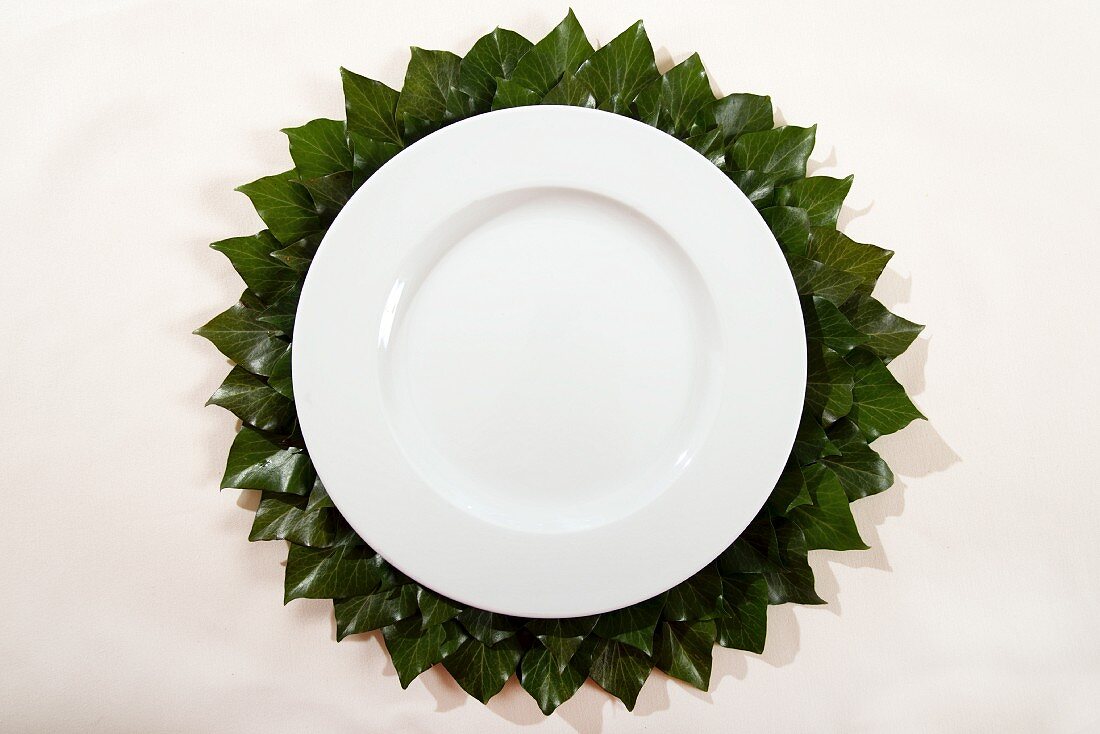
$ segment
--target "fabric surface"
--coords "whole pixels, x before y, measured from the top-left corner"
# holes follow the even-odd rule
[[[698,50],[719,90],[769,93],[786,123],[819,125],[814,171],[857,178],[841,222],[850,236],[897,251],[875,294],[894,310],[929,327],[892,369],[930,419],[875,444],[899,475],[895,489],[853,505],[868,552],[811,554],[826,607],[772,607],[764,655],[718,650],[709,694],[653,674],[632,713],[590,683],[548,720],[514,681],[486,707],[469,698],[440,669],[430,671],[403,691],[376,634],[336,643],[330,604],[308,600],[281,605],[284,544],[246,542],[256,497],[216,489],[235,424],[228,412],[201,406],[227,372],[225,361],[192,330],[229,305],[242,289],[237,275],[207,243],[261,228],[246,198],[232,187],[290,167],[281,128],[342,113],[339,65],[400,87],[409,44],[462,52],[497,23],[537,39],[561,19],[567,7],[531,1],[279,2],[79,2],[6,5],[0,12],[1,179],[0,358],[3,525],[0,543],[0,730],[110,732],[666,732],[1078,732],[1100,727],[1100,592],[1096,524],[1100,503],[1091,464],[1100,441],[1094,275],[1100,265],[1096,232],[1098,98],[1087,82],[1098,11],[1089,3],[794,4],[575,0],[573,8],[594,41],[603,42],[643,17],[663,68]]]

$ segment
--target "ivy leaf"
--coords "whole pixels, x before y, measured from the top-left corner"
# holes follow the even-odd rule
[[[235,189],[246,195],[251,201],[258,214],[271,232],[281,243],[288,244],[320,231],[322,226],[309,193],[298,181],[294,170],[280,174],[264,177]]]
[[[289,139],[290,154],[293,160],[299,178],[315,178],[352,170],[352,152],[348,145],[346,125],[343,121],[324,119],[315,119],[299,127],[282,129]]]
[[[287,540],[298,545],[314,547],[329,547],[335,539],[336,524],[333,511],[327,508],[309,509],[307,497],[292,494],[264,492],[256,512],[249,537],[249,541]]]
[[[825,227],[816,227],[811,230],[809,257],[833,269],[843,271],[859,279],[859,289],[869,294],[894,252],[871,245],[856,242],[834,229]]]
[[[552,656],[559,669],[563,669],[570,661],[587,636],[593,629],[598,617],[593,615],[585,617],[560,619],[538,619],[529,621],[526,627],[544,646]]]
[[[461,611],[460,607],[443,597],[424,587],[419,587],[417,595],[417,603],[421,613],[424,626],[437,625],[455,617]]]
[[[813,572],[807,561],[807,549],[805,539],[799,527],[778,517],[775,524],[776,536],[783,562],[783,568],[764,572],[763,576],[768,586],[769,604],[794,603],[812,605],[825,603],[817,594],[814,587],[814,577]]]
[[[625,114],[640,91],[659,77],[654,58],[652,47],[641,20],[632,26],[585,60],[575,72],[575,76],[592,90],[600,109]]]
[[[418,610],[416,595],[417,587],[414,583],[400,586],[379,589],[371,593],[337,600],[334,605],[337,628],[337,639],[341,640],[349,635],[367,632],[385,627],[416,614]]]
[[[549,715],[559,706],[575,694],[587,677],[569,665],[560,666],[552,653],[545,647],[536,646],[529,649],[523,657],[519,672],[519,681],[522,686],[535,700],[544,714]]]
[[[462,58],[448,51],[428,50],[413,46],[411,59],[407,68],[403,87],[397,105],[397,117],[402,120],[409,118],[432,122],[457,119],[462,114],[455,102]],[[407,134],[411,123],[405,122]]]
[[[301,292],[301,286],[296,286],[270,305],[264,308],[257,320],[271,328],[277,329],[279,334],[292,335],[296,311]],[[286,348],[286,341],[278,340],[279,352],[276,356],[275,361],[282,357]],[[274,363],[270,369],[274,370]]]
[[[300,180],[301,185],[305,188],[313,201],[314,207],[322,221],[328,226],[346,203],[355,189],[354,182],[356,163],[356,156],[352,156],[351,170],[337,172],[314,178],[304,178]]]
[[[840,310],[830,301],[818,296],[810,298],[803,297],[801,301],[807,340],[819,342],[841,354],[845,354],[866,341],[866,337],[852,325]]]
[[[335,507],[320,479],[315,477],[311,491],[308,493],[308,503],[306,509],[310,511],[326,508],[335,508]]]
[[[785,126],[769,130],[742,134],[735,142],[732,150],[733,160],[738,169],[757,171],[767,175],[778,184],[804,177],[808,159],[814,147],[816,126],[805,128],[794,126]]]
[[[604,690],[622,700],[628,710],[634,710],[639,692],[649,675],[652,664],[649,657],[636,648],[617,641],[604,639],[597,643],[588,675]]]
[[[724,578],[722,614],[715,619],[717,643],[724,647],[762,653],[765,646],[767,623],[768,589],[766,581],[759,575],[738,574]]]
[[[735,93],[714,101],[701,110],[696,125],[696,129],[708,130],[717,129],[722,139],[728,143],[745,133],[772,130],[774,123],[773,110],[770,97],[745,93]]]
[[[281,244],[267,229],[255,235],[225,239],[211,244],[212,248],[225,255],[250,290],[265,301],[277,297],[297,284],[298,274],[283,263],[271,256],[272,252],[280,248]]]
[[[294,407],[291,401],[268,385],[261,379],[237,365],[229,374],[209,399],[206,405],[217,405],[232,412],[245,423],[265,431],[278,432],[287,428],[294,419]]]
[[[812,226],[835,228],[845,198],[849,192],[854,179],[853,175],[840,179],[824,176],[815,176],[794,181],[777,189],[777,199],[780,204],[806,209]]]
[[[565,105],[592,109],[596,107],[596,100],[589,88],[570,73],[566,72],[559,83],[551,89],[549,93],[542,99],[541,104]]]
[[[780,567],[782,563],[779,553],[778,541],[770,518],[765,511],[761,511],[727,550],[719,556],[718,567],[722,576],[738,573],[759,573]]]
[[[224,475],[221,481],[221,488],[251,489],[305,495],[309,493],[314,481],[314,473],[306,454],[296,447],[283,447],[275,443],[258,431],[245,426],[238,432],[230,450]]]
[[[664,594],[658,596],[623,609],[611,611],[600,615],[593,631],[599,637],[624,643],[641,651],[648,655],[652,653],[653,637],[657,622],[664,606]]]
[[[342,80],[348,129],[349,133],[356,134],[367,140],[390,145],[398,149],[404,145],[397,122],[396,112],[400,93],[381,82],[364,77],[341,67],[340,71]]]
[[[417,676],[443,659],[442,645],[447,640],[447,629],[442,625],[422,627],[417,619],[408,619],[398,623],[383,627],[382,632],[388,652],[398,674],[401,687],[405,690]]]
[[[775,515],[787,515],[793,508],[812,502],[802,472],[793,455],[789,459],[774,488],[767,501],[767,506]]]
[[[248,371],[261,376],[268,376],[274,364],[286,349],[286,342],[277,338],[279,330],[259,320],[259,313],[240,302],[216,316],[194,333],[207,339],[224,355]]]
[[[841,453],[837,455],[822,457],[821,462],[835,473],[850,501],[879,493],[889,488],[894,483],[894,477],[889,467],[874,450],[869,447],[856,426],[848,420],[838,423],[840,432],[830,432],[830,438],[837,442]]]
[[[854,370],[837,352],[819,344],[810,343],[808,347],[807,386],[805,404],[815,417],[820,417],[826,427],[840,418],[848,414],[851,409],[853,400]]]
[[[469,694],[484,704],[503,688],[508,679],[516,670],[523,652],[522,647],[516,639],[508,638],[492,646],[487,646],[477,639],[472,637],[464,640],[454,652],[444,658],[443,662],[444,666],[460,686]]]
[[[823,549],[838,551],[868,549],[860,536],[851,512],[847,496],[835,474],[820,464],[813,464],[806,467],[803,472],[813,504],[800,506],[791,511],[787,517],[803,531],[808,550]]]
[[[727,172],[728,177],[735,183],[744,194],[758,209],[771,206],[774,200],[775,177],[763,172],[752,170],[736,170]]]
[[[273,364],[267,386],[272,390],[289,401],[293,401],[293,392],[291,374],[291,365],[292,359],[291,348],[288,344],[285,353]],[[265,430],[274,430],[258,424],[250,420],[245,421]],[[243,416],[235,411],[232,411],[244,420]]]
[[[824,430],[820,424],[808,411],[804,409],[796,435],[793,450],[793,455],[800,465],[806,465],[814,462],[823,455],[838,454],[839,452],[832,447]]]
[[[817,295],[838,305],[843,304],[861,284],[860,278],[841,269],[807,258],[789,253],[786,257],[799,295]]]
[[[517,86],[534,92],[537,97],[545,96],[566,73],[575,72],[582,62],[593,54],[594,50],[574,14],[570,9],[565,18],[546,36],[518,61],[510,80]]]
[[[509,616],[476,609],[470,608],[458,614],[456,618],[469,634],[484,644],[492,646],[506,639],[513,637],[523,627],[523,620]]]
[[[709,619],[715,616],[722,591],[721,579],[716,565],[712,563],[667,592],[663,612],[663,619],[676,621]]]
[[[512,80],[498,79],[496,90],[491,109],[495,110],[540,104],[542,95]]]
[[[319,241],[313,238],[305,238],[280,249],[273,250],[270,255],[280,262],[284,267],[293,271],[298,277],[307,272],[318,247]]]
[[[401,150],[401,147],[389,142],[381,142],[373,140],[356,132],[350,132],[349,136],[354,150],[351,189],[355,190],[369,177]]]
[[[393,575],[384,560],[348,530],[339,530],[334,546],[323,548],[313,548],[291,544],[287,561],[285,577],[284,604],[296,598],[341,599],[371,594]],[[337,608],[338,637],[342,636],[339,631],[342,627],[346,628],[347,621],[341,622],[341,609]],[[354,611],[349,607],[345,611]]]
[[[807,254],[810,227],[808,216],[805,210],[796,207],[782,206],[762,208],[760,214],[767,224],[778,242],[785,252],[803,256]]]
[[[870,352],[861,349],[853,352],[846,360],[855,368],[854,405],[850,419],[858,425],[868,441],[900,430],[914,420],[924,418],[923,414],[918,410],[882,361]]]
[[[518,33],[498,27],[475,43],[461,63],[458,88],[472,100],[475,113],[489,111],[496,91],[496,78],[510,78],[521,58],[533,48],[533,44]]]
[[[656,649],[654,655],[654,664],[669,675],[705,691],[709,686],[712,664],[712,650],[715,642],[716,632],[715,622],[709,620],[689,622],[663,622],[658,626]]]
[[[693,148],[720,169],[724,169],[726,162],[726,151],[723,146],[719,131],[714,129],[696,134],[683,139],[683,142]]]
[[[704,105],[714,102],[715,98],[700,57],[695,53],[647,86],[639,93],[635,102],[639,119],[667,133],[677,136],[686,135]]]
[[[868,295],[864,295],[846,304],[843,309],[853,326],[867,337],[865,346],[887,363],[905,351],[925,328],[892,313],[878,301]]]

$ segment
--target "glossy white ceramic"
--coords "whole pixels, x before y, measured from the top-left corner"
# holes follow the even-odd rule
[[[754,207],[717,168],[683,143],[647,125],[611,113],[542,105],[495,112],[458,122],[408,147],[372,176],[350,200],[327,233],[306,279],[295,327],[293,369],[297,407],[308,450],[334,502],[356,531],[394,566],[445,596],[485,609],[531,617],[577,616],[623,607],[673,587],[712,560],[736,538],[766,500],[790,451],[803,402],[806,373],[803,322],[793,281],[776,242]]]

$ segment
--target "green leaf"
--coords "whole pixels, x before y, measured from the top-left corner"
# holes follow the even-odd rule
[[[297,306],[301,292],[301,286],[296,286],[270,305],[264,308],[257,320],[271,328],[277,329],[278,333],[289,337],[292,333]],[[276,357],[276,361],[284,355],[287,343],[279,339],[278,343],[280,350]],[[274,371],[274,363],[270,369]]]
[[[712,665],[712,652],[716,636],[716,629],[714,621],[696,621],[694,622],[663,622],[658,626],[656,649],[654,655],[654,662],[658,668],[670,675],[704,691],[708,689]]]
[[[293,400],[293,392],[291,374],[291,364],[292,360],[291,347],[288,346],[286,352],[273,364],[267,385],[277,393],[288,400]],[[245,421],[266,430],[271,430],[250,420]],[[244,420],[243,416],[234,410],[236,414]]]
[[[869,294],[894,252],[872,245],[859,243],[834,229],[823,227],[816,227],[811,230],[809,257],[833,269],[843,271],[859,280],[859,290]]]
[[[664,606],[664,594],[625,608],[601,614],[593,630],[595,634],[605,639],[618,641],[642,651],[647,654],[652,654],[653,637],[657,622]]]
[[[315,178],[352,170],[352,152],[348,145],[346,125],[343,121],[324,119],[315,119],[299,127],[282,129],[282,132],[288,136],[291,155],[300,178]]]
[[[411,59],[407,68],[403,87],[397,105],[398,119],[412,118],[432,122],[457,119],[461,114],[457,101],[461,57],[448,51],[428,50],[413,46]],[[409,132],[409,122],[405,126]]]
[[[814,587],[814,577],[813,572],[807,561],[807,549],[805,539],[799,527],[778,517],[775,522],[775,532],[783,563],[782,568],[763,572],[763,577],[767,583],[769,604],[795,603],[812,605],[825,603],[817,594]]]
[[[287,429],[294,419],[294,410],[293,403],[258,377],[238,366],[233,369],[206,403],[217,405],[232,412],[245,423],[265,431],[278,432]]]
[[[274,236],[282,243],[288,244],[320,231],[322,226],[309,193],[297,179],[296,172],[290,171],[280,174],[264,177],[236,188],[249,198],[260,217]]]
[[[537,97],[545,96],[566,73],[575,72],[582,62],[593,54],[594,50],[574,14],[570,9],[563,21],[518,61],[510,80],[515,85],[534,92]]]
[[[746,133],[772,130],[774,124],[773,111],[770,97],[744,93],[735,93],[715,101],[700,111],[697,128],[706,130],[717,128],[724,141],[729,142]]]
[[[224,475],[219,486],[223,488],[251,489],[305,495],[309,493],[314,481],[314,473],[305,452],[295,447],[282,447],[254,429],[243,427],[237,434],[230,450]]]
[[[796,435],[793,450],[793,455],[800,465],[810,464],[817,460],[825,449],[828,439],[823,427],[810,413],[804,409]]]
[[[639,92],[635,103],[640,120],[674,136],[685,136],[690,130],[701,109],[706,105],[715,101],[708,77],[698,54],[693,54]]]
[[[335,506],[329,497],[325,488],[319,478],[315,478],[312,488],[309,493],[308,498],[308,503],[306,509],[310,511],[326,508],[335,508]]]
[[[718,561],[718,568],[723,577],[738,573],[759,573],[781,567],[782,563],[779,552],[779,545],[771,519],[765,511],[761,511],[727,550],[720,555]]]
[[[529,621],[526,625],[527,629],[542,643],[552,656],[560,669],[568,665],[585,638],[593,629],[597,621],[597,616],[557,619],[538,619]]]
[[[600,640],[597,644],[592,660],[589,675],[604,690],[622,700],[628,710],[634,710],[639,692],[649,675],[652,664],[649,657],[636,648],[614,640]]]
[[[777,515],[787,515],[793,508],[812,502],[804,477],[797,461],[791,456],[788,461],[776,485],[767,501],[767,506],[771,512]]]
[[[272,252],[271,256],[277,260],[285,267],[295,272],[297,277],[307,272],[318,247],[319,241],[313,238],[307,238]]]
[[[872,297],[864,295],[846,304],[843,309],[854,327],[867,337],[865,346],[887,363],[904,352],[922,331],[924,327],[894,314]]]
[[[520,60],[533,48],[533,44],[522,36],[512,31],[498,27],[475,43],[461,63],[458,87],[461,91],[473,100],[475,113],[489,111],[496,91],[496,78],[506,79],[511,76]]]
[[[780,204],[802,208],[807,211],[811,225],[835,228],[845,198],[850,190],[854,177],[849,176],[843,180],[825,176],[814,176],[793,181],[777,190],[777,198]]]
[[[800,208],[784,206],[761,208],[760,213],[778,242],[785,252],[803,256],[807,253],[810,227],[806,211]]]
[[[352,190],[357,189],[369,177],[401,150],[399,146],[389,142],[381,142],[375,141],[355,132],[350,132],[349,137],[352,143],[354,154],[353,161]]]
[[[291,544],[286,567],[285,579],[284,604],[296,598],[341,599],[371,594],[393,575],[384,560],[349,531],[343,529],[337,537],[335,546],[323,548],[313,548]],[[337,607],[338,638],[343,636],[339,631],[347,626],[347,620],[341,623],[341,609]],[[347,613],[355,610],[349,607],[343,610]]]
[[[277,338],[279,330],[259,320],[259,313],[239,302],[214,318],[194,333],[207,339],[224,355],[248,371],[263,376],[268,376],[274,364],[285,351],[287,343]]]
[[[642,89],[659,77],[654,58],[652,46],[646,33],[643,22],[639,21],[585,60],[575,72],[575,76],[592,90],[600,109],[626,114],[635,98]]]
[[[847,434],[839,444],[841,454],[822,457],[821,462],[835,473],[850,501],[882,492],[892,486],[894,478],[888,466],[874,450],[870,448],[859,433],[859,429],[849,421],[842,421],[839,425],[841,431]],[[830,431],[830,438],[837,442],[842,440],[836,431]]]
[[[851,409],[853,400],[854,370],[837,352],[819,344],[809,343],[808,348],[806,407],[816,417],[820,417],[826,427],[847,414]]]
[[[766,581],[760,575],[738,574],[724,578],[722,614],[715,619],[716,631],[716,642],[723,647],[746,650],[756,653],[762,653],[765,646],[767,623],[768,589]]]
[[[492,104],[492,109],[496,110],[517,107],[535,105],[541,102],[542,95],[538,92],[531,90],[515,81],[502,79],[498,79],[496,91]]]
[[[713,164],[721,169],[725,170],[726,158],[726,152],[718,130],[713,129],[708,131],[703,131],[683,139],[683,142],[697,151]]]
[[[709,619],[716,615],[722,589],[721,580],[716,565],[712,563],[667,592],[663,613],[663,619],[677,621]]]
[[[542,104],[564,105],[588,108],[596,108],[596,100],[591,91],[584,83],[576,79],[572,74],[567,72],[560,81],[542,100]]]
[[[816,295],[826,299],[837,305],[843,304],[861,284],[860,278],[845,271],[811,259],[788,253],[786,257],[799,295]]]
[[[904,389],[896,380],[881,359],[866,350],[860,349],[851,353],[846,360],[854,367],[854,405],[850,419],[856,423],[869,441],[881,436],[899,431],[913,421],[925,418],[908,397]]]
[[[424,626],[440,624],[456,616],[462,610],[458,605],[428,589],[420,586],[417,595],[417,603],[422,615]]]
[[[536,646],[531,648],[524,654],[519,672],[519,680],[522,686],[535,700],[544,714],[549,715],[559,706],[575,694],[587,677],[569,665],[559,666],[553,655],[547,648]]]
[[[398,674],[401,687],[406,689],[416,677],[443,659],[442,646],[447,638],[447,629],[442,625],[422,627],[417,619],[410,619],[405,621],[383,627],[382,632],[388,652]]]
[[[728,176],[757,208],[770,207],[774,202],[775,177],[763,172],[752,170],[742,171],[727,171]]]
[[[356,134],[367,140],[390,145],[398,149],[404,145],[397,121],[396,112],[400,93],[382,83],[356,74],[341,67],[341,74],[347,119],[347,128],[349,133]]]
[[[314,207],[322,221],[328,226],[349,199],[355,189],[354,180],[358,157],[352,156],[352,170],[338,172],[314,178],[304,178],[300,180],[301,185],[305,188],[314,203]],[[299,242],[309,242],[308,238]]]
[[[804,297],[801,300],[807,338],[811,341],[821,342],[826,346],[843,355],[866,341],[866,337],[852,325],[834,303],[819,296],[810,298]]]
[[[214,243],[210,246],[227,257],[248,288],[263,300],[274,299],[294,286],[297,282],[299,275],[284,263],[272,257],[271,253],[282,246],[269,231],[265,230],[255,235],[231,238]]]
[[[483,703],[487,703],[489,699],[501,690],[507,681],[516,670],[524,649],[515,638],[508,638],[492,646],[487,646],[475,638],[471,637],[463,641],[459,648],[443,659],[444,666],[460,686],[469,694]]]
[[[835,474],[820,464],[813,464],[806,467],[803,471],[813,504],[800,506],[791,511],[787,517],[803,531],[808,550],[825,549],[838,551],[855,550],[864,550],[868,548],[860,536],[851,512],[846,494]]]
[[[298,545],[314,547],[329,547],[335,539],[336,523],[333,511],[329,508],[309,509],[307,497],[292,494],[264,492],[256,512],[249,537],[249,541],[287,540]]]
[[[469,634],[486,645],[494,645],[503,640],[513,637],[523,627],[523,620],[518,618],[477,609],[470,608],[461,612],[456,618]]]
[[[780,183],[804,177],[808,159],[814,147],[816,126],[805,128],[793,126],[785,126],[770,130],[746,133],[737,139],[732,150],[734,163],[738,169],[756,171],[766,174],[775,182]]]
[[[400,586],[380,589],[371,593],[337,600],[334,605],[337,628],[337,639],[341,640],[349,635],[367,632],[387,626],[416,614],[418,610],[416,595],[417,587],[414,583]]]

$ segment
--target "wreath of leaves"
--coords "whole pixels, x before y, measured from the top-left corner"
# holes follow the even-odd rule
[[[249,540],[289,540],[284,602],[300,598],[333,599],[338,638],[379,629],[404,688],[423,671],[440,662],[467,693],[485,703],[514,675],[548,715],[590,678],[631,709],[653,667],[704,691],[709,685],[713,644],[760,653],[764,648],[768,604],[821,604],[806,554],[814,549],[865,550],[848,504],[891,487],[893,473],[868,443],[922,417],[885,365],[909,346],[923,328],[892,313],[870,294],[892,251],[854,241],[836,229],[837,218],[853,178],[805,177],[816,127],[774,126],[770,97],[739,93],[717,99],[697,54],[661,75],[641,21],[596,51],[572,13],[535,45],[515,32],[498,28],[476,42],[464,59],[452,53],[413,48],[402,91],[341,69],[347,121],[318,119],[285,131],[295,168],[242,186],[267,228],[257,234],[215,242],[248,286],[239,302],[197,330],[236,365],[208,402],[231,410],[243,423],[231,448],[221,486],[262,491]],[[789,462],[765,506],[741,536],[719,558],[685,582],[646,602],[585,618],[530,620],[486,612],[439,596],[400,573],[372,550],[343,520],[316,475],[295,417],[290,353],[296,304],[310,261],[331,221],[359,185],[402,148],[456,120],[497,109],[534,104],[561,104],[602,109],[639,119],[681,140],[723,170],[757,207],[786,255],[801,299],[807,332],[808,374],[805,408]]]

